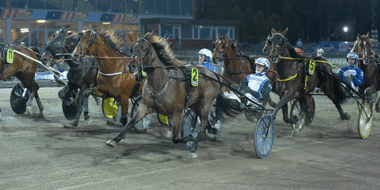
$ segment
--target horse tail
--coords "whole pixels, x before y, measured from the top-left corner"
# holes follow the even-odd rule
[[[232,117],[236,117],[239,112],[240,114],[241,110],[236,100],[230,100],[225,97],[222,91],[218,94],[216,101],[216,112],[218,117],[222,120],[227,118],[227,116]]]

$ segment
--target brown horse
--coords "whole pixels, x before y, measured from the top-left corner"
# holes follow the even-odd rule
[[[247,75],[255,73],[255,66],[251,63],[250,59],[254,60],[260,57],[266,57],[264,56],[251,56],[249,57],[244,55],[236,48],[236,44],[233,43],[228,40],[228,33],[223,38],[218,33],[218,39],[213,42],[214,51],[213,56],[213,60],[215,64],[217,60],[223,60],[223,64],[224,70],[222,73],[223,79],[222,77],[222,82],[228,85],[233,85],[233,83],[240,84],[241,82]],[[274,64],[271,64],[270,68],[266,75],[271,81],[272,85],[275,83],[277,74]],[[263,102],[264,107],[268,101],[270,106],[275,107],[276,104],[271,100],[270,96]]]
[[[64,102],[69,101],[71,93],[78,89],[80,90],[78,95],[79,101],[79,109],[78,109],[73,123],[65,127],[77,126],[79,121],[80,116],[83,109],[85,121],[89,119],[88,98],[84,98],[83,93],[85,90],[91,87],[95,87],[97,84],[98,66],[95,58],[88,58],[83,60],[83,62],[75,63],[71,60],[66,60],[70,68],[67,75],[68,80],[68,84],[63,88],[61,95]],[[75,48],[78,42],[79,38],[82,34],[68,32],[67,30],[61,29],[54,35],[48,43],[46,47],[46,52],[42,55],[41,60],[45,65],[49,66],[53,66],[56,62],[52,59],[58,59],[62,57],[68,58]]]
[[[278,32],[274,29],[272,29],[270,38],[267,41],[266,49],[270,51],[269,57],[271,58],[277,69],[279,80],[277,84],[277,92],[280,97],[280,101],[277,103],[274,111],[272,117],[274,120],[279,109],[285,106],[282,110],[283,112],[285,122],[294,124],[297,121],[288,118],[288,110],[285,104],[293,99],[299,99],[301,106],[301,119],[306,113],[310,97],[310,93],[318,86],[333,102],[339,111],[341,119],[349,120],[350,116],[346,113],[344,113],[340,105],[346,98],[343,90],[340,86],[339,81],[334,79],[334,78],[328,74],[333,72],[330,65],[326,63],[320,58],[314,58],[317,59],[321,59],[321,61],[317,61],[315,72],[313,75],[308,72],[306,68],[305,60],[309,60],[308,58],[299,56],[295,51],[285,36],[288,30],[288,28],[282,32]]]
[[[131,48],[133,55],[131,62],[128,67],[130,72],[136,75],[141,75],[141,69],[147,73],[147,80],[144,86],[142,102],[139,107],[136,114],[132,119],[115,138],[107,142],[108,145],[115,146],[125,135],[127,130],[146,115],[155,112],[168,116],[171,120],[172,128],[172,141],[175,143],[185,143],[189,141],[194,141],[194,146],[191,147],[190,152],[195,152],[200,138],[206,130],[206,125],[210,129],[207,120],[213,102],[216,98],[216,112],[219,115],[223,113],[233,117],[236,109],[231,107],[230,102],[226,99],[221,91],[222,85],[217,81],[221,81],[214,72],[198,64],[192,66],[199,70],[199,79],[197,87],[192,87],[190,79],[190,72],[194,72],[191,65],[187,66],[181,65],[179,60],[174,57],[172,51],[165,38],[162,38],[151,33],[147,33],[134,44]],[[192,134],[180,137],[180,126],[182,119],[183,110],[189,106],[201,119],[201,129],[199,133],[196,137]]]
[[[38,63],[32,59],[38,60],[39,58],[38,53],[27,47],[23,45],[10,45],[0,45],[0,80],[8,78],[15,75],[17,79],[21,81],[26,88],[32,92],[27,103],[27,111],[31,114],[32,108],[31,109],[33,98],[35,98],[39,108],[39,112],[38,116],[44,118],[43,111],[43,106],[39,97],[38,92],[39,86],[34,79]],[[15,50],[14,53],[13,63],[7,63],[6,58],[7,53],[6,53],[9,48]]]
[[[365,90],[368,88],[370,88],[372,92],[376,92],[380,90],[380,80],[379,61],[377,56],[374,51],[371,51],[371,43],[373,40],[369,38],[369,33],[368,31],[367,35],[362,35],[358,34],[351,51],[357,53],[359,57],[359,60],[357,66],[358,68],[362,69],[362,70],[364,74],[364,80],[363,84],[359,88],[359,93],[364,94]],[[379,103],[380,99],[378,99],[376,103],[375,110],[380,113],[380,108]]]
[[[84,93],[85,98],[91,95],[95,95],[105,99],[112,97],[120,103],[122,116],[120,120],[124,127],[127,123],[128,119],[127,114],[128,114],[129,100],[134,91],[136,96],[137,95],[141,94],[143,81],[135,76],[127,72],[127,67],[130,61],[130,54],[119,49],[115,43],[116,38],[109,33],[102,31],[101,32],[99,27],[97,30],[88,29],[84,35],[81,38],[71,55],[73,61],[78,62],[82,62],[85,55],[91,55],[96,57],[99,67],[99,73],[97,79],[97,86],[87,89]]]

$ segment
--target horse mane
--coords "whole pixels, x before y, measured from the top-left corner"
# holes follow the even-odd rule
[[[166,38],[157,36],[152,33],[149,32],[145,34],[143,38],[149,42],[150,43],[151,43],[159,58],[165,65],[170,66],[180,66],[180,61],[176,58],[174,56],[172,49],[171,49],[167,39]]]
[[[120,47],[120,46],[123,42],[115,33],[114,31],[107,30],[99,32],[99,35],[102,36],[106,43],[107,43],[115,50],[119,52],[123,55],[131,56],[130,55],[130,53],[123,51]]]
[[[236,47],[234,43],[228,42],[230,46],[231,45],[232,50],[237,54],[235,55],[241,56],[245,56],[244,53],[243,53]]]

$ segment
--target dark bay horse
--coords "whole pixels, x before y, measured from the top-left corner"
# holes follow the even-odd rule
[[[38,61],[39,57],[39,52],[34,52],[39,49],[32,49],[27,47],[23,45],[0,45],[0,80],[8,78],[15,75],[17,79],[21,81],[26,88],[32,92],[27,103],[27,110],[30,114],[32,111],[32,107],[31,109],[33,98],[35,98],[38,105],[39,111],[38,116],[44,118],[43,111],[43,106],[39,97],[38,92],[39,86],[34,79],[38,63],[34,59]],[[14,49],[13,62],[9,64],[6,60],[7,52],[8,49]]]
[[[172,128],[172,141],[175,143],[185,143],[189,141],[194,141],[194,145],[189,152],[194,153],[201,137],[206,129],[208,119],[208,115],[213,102],[216,98],[216,112],[222,115],[234,116],[235,110],[224,96],[221,90],[222,85],[217,82],[221,80],[210,70],[198,64],[192,66],[198,68],[199,78],[198,87],[192,87],[189,74],[192,69],[191,65],[187,66],[181,65],[179,60],[173,57],[173,53],[168,44],[167,39],[154,35],[151,33],[146,33],[143,38],[138,39],[135,44],[131,46],[131,51],[133,55],[131,62],[128,67],[130,72],[136,75],[141,75],[141,69],[147,73],[147,80],[143,89],[142,102],[138,108],[137,113],[132,119],[115,138],[107,142],[108,145],[114,146],[124,138],[127,130],[146,115],[155,112],[168,116],[171,120]],[[188,107],[191,108],[201,119],[201,129],[199,133],[196,137],[191,134],[184,136],[180,134],[180,126],[182,119],[183,110]]]
[[[224,70],[222,73],[223,79],[222,77],[222,82],[230,86],[234,83],[240,85],[241,82],[247,75],[255,73],[255,69],[254,60],[260,57],[266,57],[264,56],[251,56],[249,57],[244,55],[236,48],[236,44],[233,43],[228,40],[228,33],[223,38],[218,33],[218,39],[213,42],[213,46],[214,50],[213,55],[213,60],[215,64],[217,60],[223,60],[223,64]],[[277,73],[274,64],[271,64],[270,69],[266,72],[266,76],[271,80],[273,86],[274,82],[275,84]],[[263,103],[264,107],[268,101],[270,106],[275,107],[276,104],[271,100],[270,95]]]
[[[369,38],[369,33],[368,31],[367,35],[362,35],[358,34],[353,46],[350,52],[354,52],[358,54],[359,58],[357,65],[358,68],[362,69],[362,70],[364,74],[364,81],[361,87],[359,87],[359,93],[364,94],[365,90],[368,88],[370,88],[372,92],[376,92],[380,90],[380,75],[379,60],[377,56],[374,51],[371,51],[371,43],[373,40]],[[375,108],[376,112],[380,112],[380,108],[379,103],[380,99],[378,99]]]
[[[332,79],[334,78],[326,73],[332,73],[332,67],[321,58],[314,58],[322,61],[316,61],[316,68],[313,75],[309,73],[306,68],[305,60],[309,61],[309,59],[305,57],[300,57],[295,51],[285,36],[288,30],[288,28],[282,32],[278,32],[274,29],[272,29],[271,34],[267,41],[266,49],[270,51],[269,57],[271,58],[277,69],[278,75],[277,92],[280,96],[280,100],[276,105],[275,109],[272,115],[273,119],[275,118],[278,111],[284,106],[285,106],[282,110],[283,112],[285,122],[294,124],[296,121],[288,117],[288,110],[285,104],[293,99],[299,99],[301,104],[301,119],[306,114],[307,106],[307,102],[309,102],[311,92],[317,87],[318,87],[332,100],[339,112],[341,120],[350,120],[350,115],[344,112],[340,105],[346,98],[343,90],[340,86],[339,81]]]
[[[97,86],[87,89],[84,93],[85,98],[88,98],[88,96],[93,95],[106,99],[112,97],[121,104],[122,117],[120,121],[124,127],[127,123],[128,119],[127,114],[128,114],[129,100],[130,96],[140,95],[142,91],[143,82],[142,78],[138,78],[127,71],[127,67],[130,61],[130,54],[119,49],[116,44],[120,40],[111,33],[106,31],[101,31],[99,27],[97,30],[88,29],[84,35],[81,38],[71,55],[73,61],[77,62],[81,62],[85,59],[85,55],[94,56],[98,62],[99,72],[97,79]]]
[[[88,98],[84,98],[83,93],[85,90],[91,87],[95,87],[97,83],[98,66],[95,58],[90,57],[82,60],[82,62],[76,63],[69,59],[66,59],[68,64],[70,68],[67,75],[68,80],[68,84],[64,88],[61,95],[64,102],[69,100],[70,93],[78,89],[80,90],[78,96],[80,100],[79,104],[79,108],[76,114],[74,122],[65,127],[77,126],[79,121],[80,116],[83,109],[85,121],[89,119]],[[58,31],[48,43],[46,47],[46,52],[42,55],[41,60],[44,64],[48,66],[52,66],[57,63],[52,59],[69,58],[78,43],[78,40],[82,34],[81,33],[69,32],[66,30],[62,29]]]

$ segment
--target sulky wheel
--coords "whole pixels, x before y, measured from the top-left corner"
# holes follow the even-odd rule
[[[199,128],[200,128],[201,122],[199,118],[190,108],[186,113],[183,119],[182,124],[182,137],[185,137],[189,135],[189,134],[193,134],[194,137],[197,137]],[[190,150],[193,145],[193,141],[187,141],[189,142],[185,143],[185,147],[189,149]]]
[[[293,134],[294,136],[302,130],[304,125],[305,125],[306,115],[306,113],[302,118],[301,113],[301,105],[298,99],[295,99],[292,103],[290,114],[292,120],[294,116],[295,117],[297,118],[297,122],[294,124],[292,124],[293,132]]]
[[[205,131],[205,135],[209,140],[214,141],[219,137],[222,131],[223,123],[220,119],[220,117],[216,112],[216,104],[213,104],[210,110],[210,112],[208,116],[208,120],[210,123],[212,127],[210,128],[213,128],[217,130],[217,132],[215,134],[208,132],[208,130]]]
[[[151,123],[153,114],[149,114],[145,116],[144,117],[144,118],[134,125],[133,127],[137,133],[142,133],[146,132],[149,127]],[[132,107],[131,113],[132,119],[137,112],[137,110],[139,106],[142,101],[142,97],[138,97],[140,98],[137,98]]]
[[[373,118],[372,109],[370,105],[365,105],[361,110],[359,115],[358,124],[358,130],[360,137],[361,138],[363,139],[368,137],[371,131],[372,126],[373,122]]]
[[[25,113],[26,109],[26,104],[30,97],[31,93],[28,89],[23,87],[23,86],[20,81],[20,83],[17,83],[13,88],[11,92],[10,99],[10,104],[13,111],[17,114],[21,114]]]
[[[273,122],[270,118],[270,116],[266,116],[259,118],[259,119],[255,127],[254,140],[253,140],[256,153],[260,158],[264,158],[268,156],[273,146],[275,134],[275,130],[274,127]]]
[[[114,98],[110,97],[106,99],[103,99],[102,102],[102,107],[103,115],[107,118],[112,119],[116,117],[118,112],[118,104],[115,100]]]

